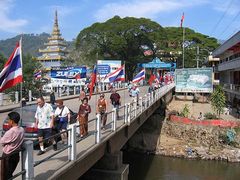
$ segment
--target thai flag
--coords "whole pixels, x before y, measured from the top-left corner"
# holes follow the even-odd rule
[[[115,71],[111,73],[108,75],[107,76],[104,81],[110,82],[111,83],[119,81],[123,81],[125,80],[125,76],[124,65],[123,65]]]
[[[40,70],[35,73],[34,74],[35,79],[40,79],[42,76],[42,71]]]
[[[136,83],[144,79],[145,79],[145,69],[142,70],[133,78],[132,83]]]
[[[0,92],[4,91],[6,89],[10,88],[23,81],[22,68],[21,51],[21,47],[19,42],[18,42],[14,50],[9,58],[0,74]]]

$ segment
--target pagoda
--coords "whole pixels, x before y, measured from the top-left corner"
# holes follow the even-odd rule
[[[37,59],[43,66],[46,70],[50,70],[52,66],[53,67],[60,66],[62,61],[66,59],[66,54],[68,53],[66,49],[67,45],[65,42],[65,41],[61,36],[61,34],[58,25],[58,20],[57,11],[55,11],[55,17],[53,29],[51,36],[51,37],[48,38],[49,42],[43,44],[47,47],[44,49],[39,49],[39,52],[43,54],[42,55],[38,57],[37,58]]]

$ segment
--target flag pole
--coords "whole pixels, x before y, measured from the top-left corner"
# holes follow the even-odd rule
[[[125,97],[126,99],[125,94],[125,89],[126,79],[126,75],[125,64],[125,60],[124,62],[124,101],[123,105],[125,105]]]
[[[22,89],[23,91],[23,79],[22,82],[20,84],[20,109],[21,109],[20,113],[21,121],[20,122],[22,126],[22,122],[23,108],[23,104],[22,100],[23,96]],[[22,34],[19,42],[20,48],[20,57],[22,72],[23,72],[23,68],[22,57]],[[22,74],[22,79],[23,77],[23,73]]]
[[[183,62],[182,60],[183,69],[185,64],[184,65],[185,58],[184,60],[185,56],[184,55],[185,51],[184,53],[184,48],[185,34],[185,29],[183,26],[183,37],[182,50],[182,54]]]

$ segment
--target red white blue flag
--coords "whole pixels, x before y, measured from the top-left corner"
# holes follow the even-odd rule
[[[4,91],[6,89],[10,88],[23,81],[22,68],[21,49],[21,43],[18,42],[14,50],[9,58],[0,74],[0,92]]]
[[[180,27],[182,28],[183,27],[184,17],[185,19],[184,14],[183,12],[181,19]]]
[[[36,79],[41,79],[42,75],[42,71],[40,70],[34,73],[35,80]]]
[[[142,70],[133,78],[132,83],[136,83],[141,81],[141,80],[145,79],[145,69]]]
[[[106,82],[110,82],[111,83],[119,81],[123,81],[125,80],[125,76],[124,65],[123,65],[115,71],[111,73],[108,75],[107,76],[104,81]]]

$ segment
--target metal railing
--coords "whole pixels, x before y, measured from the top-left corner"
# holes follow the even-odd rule
[[[21,171],[14,175],[14,179],[22,174],[22,179],[34,179],[34,169],[41,164],[46,162],[53,157],[61,153],[67,153],[68,160],[69,162],[77,160],[77,144],[84,140],[94,136],[95,141],[92,141],[91,147],[100,144],[103,139],[108,138],[115,133],[117,129],[123,126],[129,126],[138,116],[152,105],[176,85],[172,84],[167,85],[155,90],[154,92],[146,94],[142,97],[138,97],[138,102],[136,98],[132,98],[131,102],[119,107],[119,109],[114,108],[109,112],[107,113],[107,117],[108,121],[106,125],[107,128],[105,130],[101,128],[101,115],[97,114],[95,118],[89,120],[88,124],[94,123],[94,126],[91,126],[91,132],[88,136],[82,137],[78,137],[77,128],[80,128],[81,124],[73,123],[75,124],[70,124],[67,130],[59,133],[55,135],[43,140],[42,142],[46,142],[59,136],[64,133],[68,133],[67,145],[64,146],[58,150],[40,160],[35,161],[33,150],[33,146],[37,144],[30,141],[26,141],[23,146],[25,150],[21,151],[22,155],[22,163]],[[117,117],[117,109],[119,114],[119,120]],[[50,150],[45,153],[49,153],[51,149]],[[37,142],[38,144],[41,142]]]
[[[234,91],[236,91],[240,93],[240,85],[238,84],[225,84],[224,83],[223,88],[228,89]]]

